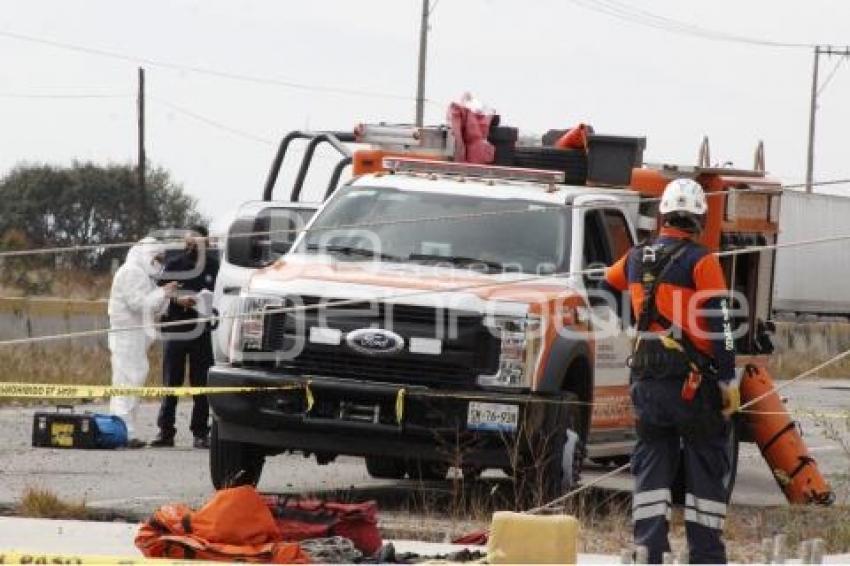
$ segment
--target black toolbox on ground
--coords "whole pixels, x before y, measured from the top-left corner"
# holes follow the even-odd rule
[[[95,415],[87,413],[75,413],[73,407],[68,405],[61,405],[56,407],[56,411],[38,411],[34,414],[32,442],[33,447],[92,449],[99,447],[97,442],[98,428],[95,419]]]

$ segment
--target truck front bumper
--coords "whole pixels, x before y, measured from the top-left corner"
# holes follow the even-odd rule
[[[269,387],[269,391],[209,395],[209,401],[216,418],[220,439],[264,445],[271,454],[290,450],[325,455],[383,456],[410,459],[451,461],[478,467],[510,467],[517,441],[533,431],[540,431],[544,422],[567,422],[547,420],[553,413],[567,411],[567,405],[556,403],[541,403],[538,394],[470,390],[448,391],[416,386],[313,376],[309,378],[241,368],[217,366],[209,371],[209,385],[217,387]],[[485,429],[468,424],[470,402],[517,406],[517,427],[499,426]]]

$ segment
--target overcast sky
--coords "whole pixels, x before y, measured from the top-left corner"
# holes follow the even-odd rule
[[[360,121],[413,121],[420,0],[372,0],[248,1],[196,0],[131,2],[63,0],[4,1],[0,24],[0,174],[21,162],[69,163],[73,158],[104,163],[136,160],[135,88],[138,63],[147,67],[147,152],[150,163],[168,168],[219,227],[245,199],[258,198],[278,139],[291,129],[348,129]],[[637,7],[653,14],[725,33],[789,43],[850,44],[850,3],[840,0],[769,0],[694,2],[667,0],[534,0],[438,0],[430,26],[426,120],[442,123],[447,102],[468,90],[501,113],[504,122],[531,133],[586,121],[600,133],[647,136],[647,160],[694,163],[702,135],[710,136],[713,160],[749,166],[757,140],[765,140],[768,169],[791,184],[804,179],[812,60],[812,48],[780,48],[710,40],[641,25],[597,11]],[[819,98],[816,179],[850,178],[850,60],[839,68]],[[9,37],[10,33],[129,56],[129,61]],[[268,79],[267,84],[159,66],[155,62]],[[328,92],[327,88],[397,95],[392,98]],[[838,59],[822,56],[821,80],[828,77]],[[321,88],[312,90],[283,86],[282,81]],[[66,95],[104,95],[97,98],[70,98]],[[850,184],[834,192],[850,193]]]

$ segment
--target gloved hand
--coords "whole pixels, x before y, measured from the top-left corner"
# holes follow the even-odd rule
[[[729,418],[740,409],[741,404],[740,385],[740,373],[736,371],[736,377],[728,381],[718,381],[722,397],[722,413],[725,418]]]

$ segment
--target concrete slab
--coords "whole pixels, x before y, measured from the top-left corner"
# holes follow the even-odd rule
[[[63,554],[125,556],[141,557],[140,553],[132,543],[139,525],[124,523],[108,523],[67,520],[58,520],[0,517],[0,552],[13,550],[20,551]]]
[[[142,557],[133,542],[138,526],[134,524],[1,517],[0,522],[0,553],[12,551],[48,554],[85,555],[92,555],[118,557]],[[396,540],[391,541],[399,553],[411,552],[426,556],[441,555],[459,551],[465,548],[472,550],[484,550],[479,546],[468,546],[407,540]],[[600,555],[580,555],[580,563],[596,564],[617,562],[617,557]]]

